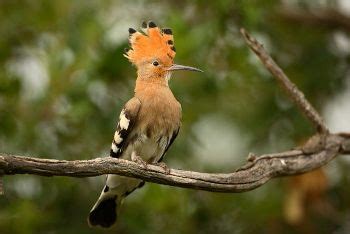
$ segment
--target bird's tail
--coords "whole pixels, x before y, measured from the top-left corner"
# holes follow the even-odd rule
[[[145,182],[141,180],[114,175],[108,175],[107,178],[105,187],[102,191],[100,196],[95,204],[91,210],[88,217],[88,224],[91,226],[100,226],[104,228],[108,228],[116,223],[119,212],[123,199],[137,188],[141,187]]]

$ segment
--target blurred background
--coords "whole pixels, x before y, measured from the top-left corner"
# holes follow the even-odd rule
[[[30,156],[69,160],[94,158],[108,155],[118,115],[124,103],[132,96],[136,76],[135,69],[121,54],[127,45],[128,27],[139,28],[143,20],[154,20],[159,26],[173,28],[177,51],[176,62],[205,70],[203,74],[179,72],[173,75],[171,88],[183,107],[183,124],[179,135],[164,160],[171,167],[206,172],[230,172],[244,164],[249,151],[258,154],[286,150],[303,143],[314,132],[310,125],[285,96],[271,76],[244,43],[238,29],[244,27],[262,42],[279,64],[322,114],[332,131],[350,131],[350,0],[284,0],[246,1],[242,0],[190,1],[136,1],[0,0],[0,152]],[[116,230],[89,229],[85,219],[103,187],[104,177],[88,178],[49,178],[26,175],[8,176],[4,178],[5,195],[0,197],[0,230],[2,234],[17,233],[204,233],[350,233],[350,190],[349,157],[341,156],[322,169],[301,176],[276,179],[253,191],[237,194],[223,194],[177,188],[149,183],[128,197],[124,204]]]

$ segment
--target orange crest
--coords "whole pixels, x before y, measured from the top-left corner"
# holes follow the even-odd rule
[[[136,66],[148,60],[153,59],[159,59],[165,64],[171,65],[173,62],[176,53],[175,52],[174,41],[171,29],[166,28],[162,29],[158,28],[154,22],[150,21],[148,24],[144,22],[142,24],[142,30],[144,33],[139,32],[132,28],[129,28],[129,41],[132,49],[127,49],[124,55],[131,62]]]

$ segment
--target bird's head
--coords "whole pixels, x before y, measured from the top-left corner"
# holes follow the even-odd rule
[[[174,63],[175,52],[174,41],[171,29],[166,28],[162,29],[158,28],[154,22],[150,21],[148,24],[144,22],[142,25],[142,29],[143,33],[139,32],[132,28],[129,28],[129,40],[131,48],[126,50],[124,56],[137,67],[138,77],[139,79],[146,80],[155,81],[166,84],[170,78],[172,71],[185,70],[201,72],[199,69],[192,67],[175,64]]]

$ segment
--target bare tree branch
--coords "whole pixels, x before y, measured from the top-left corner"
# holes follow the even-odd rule
[[[297,174],[313,170],[326,164],[336,156],[343,153],[350,153],[350,151],[344,151],[344,149],[349,150],[350,140],[350,135],[344,136],[337,134],[331,134],[326,136],[316,135],[313,140],[305,145],[307,153],[304,148],[278,153],[265,155],[261,155],[234,172],[225,174],[204,173],[171,169],[169,173],[161,167],[153,165],[148,165],[147,168],[134,162],[126,160],[107,157],[90,160],[81,160],[71,161],[26,157],[11,155],[0,155],[0,169],[5,175],[20,174],[32,174],[44,176],[57,176],[88,177],[106,174],[115,174],[142,179],[149,182],[187,188],[218,192],[225,192],[230,193],[241,192],[254,189],[264,184],[272,178],[277,177]]]
[[[250,48],[259,58],[264,65],[276,79],[279,83],[284,89],[290,98],[292,100],[311,122],[314,125],[318,132],[327,133],[329,132],[322,119],[322,118],[315,109],[308,101],[305,97],[303,93],[297,88],[295,84],[291,82],[284,72],[282,70],[269,55],[258,41],[249,34],[246,30],[242,28],[241,32]]]
[[[241,192],[254,189],[264,184],[272,178],[297,174],[307,172],[323,166],[340,154],[350,154],[350,133],[346,133],[330,134],[327,128],[324,124],[320,116],[303,95],[265,51],[261,45],[242,28],[242,33],[251,49],[256,53],[266,67],[275,77],[286,91],[290,98],[297,104],[299,108],[315,126],[319,131],[316,135],[312,136],[302,147],[288,151],[258,156],[251,154],[248,155],[248,163],[232,173],[220,174],[178,170],[175,169],[165,170],[161,167],[153,165],[144,166],[131,161],[109,157],[102,158],[98,158],[91,160],[80,160],[72,161],[36,158],[12,155],[0,154],[0,177],[4,175],[23,174],[31,174],[45,176],[91,177],[107,174],[117,174],[123,176],[138,178],[150,182],[180,187],[219,192]]]

